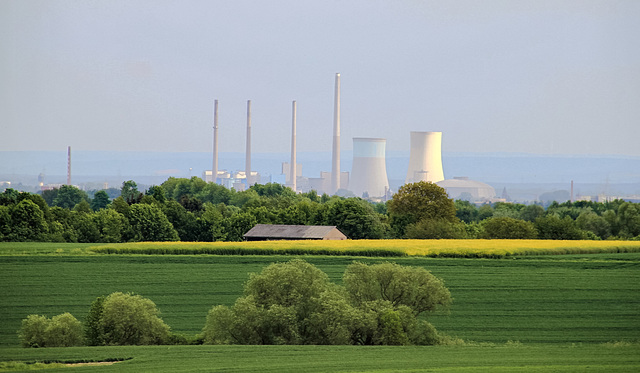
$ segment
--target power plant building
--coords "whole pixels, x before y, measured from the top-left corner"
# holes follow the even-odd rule
[[[491,201],[497,196],[494,188],[487,184],[479,181],[471,180],[467,177],[453,177],[455,178],[440,181],[435,183],[446,190],[449,198],[467,200],[472,202]]]
[[[410,156],[409,165],[405,181],[405,183],[410,183],[422,181],[434,182],[435,183],[444,180],[444,175],[443,171],[441,147],[442,137],[442,132],[418,132],[412,131],[410,134]]]
[[[374,198],[386,196],[389,190],[389,185],[386,168],[386,139],[376,138],[353,138],[353,160],[352,171],[350,179],[349,189],[357,197],[365,197]]]

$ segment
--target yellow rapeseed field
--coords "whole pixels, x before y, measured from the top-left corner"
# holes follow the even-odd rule
[[[516,255],[533,255],[624,252],[640,252],[640,241],[597,241],[583,240],[579,241],[543,240],[475,240],[356,240],[334,241],[263,241],[241,242],[145,242],[103,245],[92,247],[93,251],[106,253],[153,254],[239,254],[243,255],[296,254],[386,256],[476,257],[500,257]]]

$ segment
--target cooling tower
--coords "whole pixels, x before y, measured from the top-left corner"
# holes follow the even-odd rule
[[[366,193],[370,198],[383,197],[389,189],[389,186],[386,169],[386,139],[374,138],[353,138],[353,162],[349,188],[357,197],[361,197]]]
[[[444,180],[441,151],[442,132],[410,132],[410,155],[409,166],[406,178],[404,183],[420,182],[418,181],[438,182]]]

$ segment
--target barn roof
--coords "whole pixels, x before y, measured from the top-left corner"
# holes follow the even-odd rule
[[[259,237],[272,238],[295,239],[322,239],[335,230],[337,230],[336,226],[318,226],[296,225],[280,225],[258,224],[246,233],[243,237]]]

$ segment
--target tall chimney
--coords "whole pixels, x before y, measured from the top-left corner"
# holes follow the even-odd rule
[[[251,179],[251,100],[247,100],[247,124],[246,147],[246,164],[245,171],[246,175],[247,187],[249,187],[254,184]]]
[[[213,137],[213,157],[212,178],[212,182],[215,183],[217,182],[218,160],[218,102],[217,98],[214,102],[214,114]]]
[[[295,192],[297,188],[296,182],[297,177],[296,154],[296,125],[297,105],[295,99],[292,103],[292,129],[291,152],[290,171],[290,175],[291,189]]]
[[[335,194],[340,188],[340,174],[341,176],[340,167],[340,74],[337,72],[335,79],[335,86],[334,119],[333,140],[332,163],[331,186],[331,194]]]
[[[571,180],[571,190],[570,194],[571,202],[572,204],[574,201],[574,182],[575,181]]]
[[[67,185],[71,185],[71,148],[72,147],[68,146],[68,160],[67,179]]]

